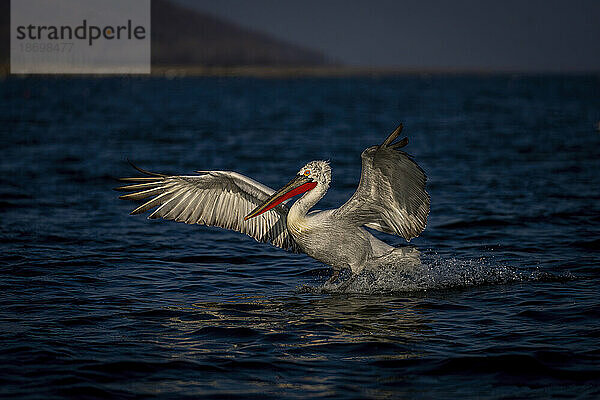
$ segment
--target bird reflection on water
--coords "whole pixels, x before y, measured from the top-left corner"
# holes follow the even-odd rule
[[[158,342],[161,347],[166,347],[176,360],[192,363],[190,369],[199,370],[195,377],[171,381],[168,390],[181,392],[199,390],[206,394],[222,389],[223,385],[229,386],[229,393],[237,393],[232,387],[240,387],[238,394],[243,396],[271,393],[275,390],[296,390],[306,394],[318,395],[339,393],[337,378],[331,372],[340,362],[353,364],[363,378],[355,378],[356,383],[366,385],[372,398],[385,398],[387,392],[384,387],[371,387],[379,378],[373,375],[370,364],[382,362],[401,362],[423,356],[415,350],[417,342],[431,331],[428,320],[417,311],[418,299],[394,296],[345,295],[333,296],[312,295],[304,293],[297,296],[269,297],[250,295],[240,295],[225,301],[196,302],[188,306],[170,306],[169,311],[173,316],[156,320],[160,326],[152,330],[163,332]],[[235,384],[235,378],[249,375],[255,378],[245,382],[243,388]],[[136,389],[142,392],[155,391],[155,386],[145,385]],[[215,373],[220,376],[219,380],[214,380]],[[227,370],[227,378],[221,376]],[[260,370],[260,378],[255,377]]]
[[[320,356],[311,355],[311,349],[333,346],[344,346],[382,344],[389,340],[397,351],[403,344],[408,346],[419,334],[429,330],[426,319],[415,310],[418,300],[395,297],[374,297],[367,295],[353,295],[274,298],[243,295],[226,302],[198,302],[189,307],[172,306],[171,310],[176,310],[182,314],[164,321],[165,326],[172,334],[169,339],[172,345],[179,347],[191,357],[196,353],[205,353],[217,347],[234,355],[243,355],[246,349],[256,351],[256,342],[269,341],[275,348],[274,355],[292,362]],[[385,357],[409,358],[416,355],[407,347],[403,353],[395,351]],[[222,341],[223,337],[229,337],[230,341]]]

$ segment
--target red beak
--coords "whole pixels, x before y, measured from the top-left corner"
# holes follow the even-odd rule
[[[301,175],[298,175],[286,185],[271,196],[261,205],[254,209],[251,213],[244,217],[245,220],[255,217],[275,207],[290,198],[306,192],[315,188],[317,183],[306,177]]]

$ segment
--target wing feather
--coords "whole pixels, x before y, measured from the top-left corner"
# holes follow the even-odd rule
[[[166,200],[167,197],[172,195],[173,192],[169,191],[167,191],[150,200],[133,210],[130,214],[133,215],[140,214],[150,210],[151,209],[161,204],[163,204],[162,202]]]
[[[120,199],[133,200],[141,200],[148,197],[157,195],[164,192],[165,189],[160,187],[156,187],[154,188],[145,190],[138,192],[129,193],[125,195],[119,196]]]
[[[175,203],[186,189],[183,188],[176,191],[169,196],[165,197],[164,202],[152,213],[148,217],[148,219],[156,219],[161,218],[167,214],[172,208],[174,201]]]
[[[115,190],[120,191],[135,191],[152,188],[156,188],[156,187],[160,186],[160,184],[156,182],[151,182],[149,183],[145,183],[123,186],[115,188]]]
[[[381,146],[373,146],[368,148],[361,154],[362,162],[362,169],[360,182],[356,191],[350,199],[335,212],[339,218],[346,218],[357,225],[372,228],[387,233],[399,235],[408,240],[418,236],[425,228],[430,207],[430,199],[425,189],[426,179],[425,173],[410,156],[397,149],[405,146],[408,142],[406,138],[392,145],[402,127],[398,127]]]
[[[185,192],[176,200],[173,205],[169,211],[163,216],[163,218],[177,221],[177,219],[179,216],[189,204],[188,200],[192,194],[192,190]]]
[[[200,215],[202,208],[204,205],[203,200],[205,196],[205,192],[201,191],[200,192],[195,202],[196,203],[192,212],[190,216],[185,222],[188,224],[204,224],[200,219]]]
[[[193,211],[195,210],[200,194],[196,189],[192,189],[191,192],[191,196],[189,200],[189,205],[182,210],[175,220],[175,221],[180,222],[186,222],[190,217]]]
[[[162,218],[186,223],[220,227],[237,231],[248,235],[261,242],[266,242],[290,251],[301,252],[287,230],[286,219],[289,210],[284,203],[255,218],[245,221],[243,217],[268,198],[274,190],[241,174],[228,171],[198,171],[199,175],[181,176],[172,176],[150,173],[136,167],[141,173],[152,174],[152,177],[121,178],[121,181],[133,183],[115,189],[129,193],[120,196],[121,199],[143,201],[145,202],[133,210],[130,214],[139,214],[153,210],[148,217],[149,219]]]

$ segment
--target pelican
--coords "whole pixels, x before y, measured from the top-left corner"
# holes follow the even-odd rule
[[[331,183],[331,168],[327,161],[312,161],[303,166],[289,183],[276,191],[244,175],[229,171],[196,171],[197,175],[167,175],[149,172],[132,165],[146,177],[120,178],[128,185],[115,188],[120,191],[130,192],[119,198],[145,202],[131,212],[132,216],[157,208],[149,214],[148,219],[161,218],[185,223],[220,227],[244,233],[260,242],[266,242],[285,250],[305,254],[332,267],[333,271],[328,283],[336,282],[342,269],[350,269],[353,277],[365,269],[404,259],[418,259],[418,252],[407,246],[396,248],[376,238],[367,228],[403,237],[408,241],[417,236],[425,229],[431,200],[425,189],[426,174],[409,155],[399,150],[408,144],[407,137],[395,142],[403,128],[401,123],[381,145],[372,146],[362,152],[362,170],[358,188],[348,201],[338,208],[322,211],[310,211],[326,193]],[[302,195],[290,208],[289,198]]]

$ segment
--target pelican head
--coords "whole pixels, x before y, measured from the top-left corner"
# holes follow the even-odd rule
[[[308,163],[303,167],[299,170],[298,175],[307,177],[320,184],[328,186],[331,181],[331,167],[327,161],[318,160],[316,161],[312,161]]]
[[[245,220],[255,217],[273,208],[279,204],[293,197],[309,191],[320,185],[326,189],[331,181],[331,169],[328,162],[319,160],[317,161],[312,161],[308,163],[298,171],[297,175],[287,184],[268,198],[265,202],[254,209],[251,213],[244,217]]]

